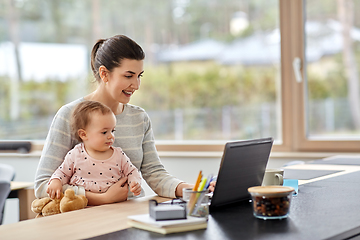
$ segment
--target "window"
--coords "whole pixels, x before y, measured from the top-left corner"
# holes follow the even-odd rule
[[[360,5],[355,1],[342,0],[327,2],[326,9],[321,1],[306,1],[306,23],[305,21],[306,46],[305,54],[306,60],[307,86],[306,90],[307,100],[307,116],[306,120],[308,128],[308,136],[312,139],[323,139],[327,138],[334,139],[360,139],[360,113],[359,70],[358,57],[360,50],[360,20],[355,18],[355,13]]]
[[[352,25],[355,37],[359,20],[355,17],[352,23],[339,19],[337,10],[341,1],[264,0],[258,1],[236,0],[178,0],[142,1],[91,0],[67,1],[13,0],[0,3],[0,140],[41,140],[45,139],[52,117],[61,106],[92,91],[96,86],[91,75],[89,59],[91,48],[97,39],[124,33],[139,43],[146,52],[145,71],[140,90],[135,93],[130,103],[144,108],[151,117],[155,136],[160,150],[222,150],[224,141],[273,136],[275,141],[274,151],[357,151],[359,144],[358,109],[357,93],[348,91],[359,87],[347,87],[351,83],[356,84],[356,61],[348,62],[347,58],[357,59],[358,45],[356,38],[350,38],[348,47],[334,46],[331,36],[339,37],[339,27],[343,24]],[[360,5],[354,0],[353,14]],[[297,61],[299,68],[295,75],[293,68]]]
[[[141,90],[133,98],[132,103],[144,107],[151,117],[155,134],[157,140],[193,141],[246,139],[267,136],[272,136],[281,142],[281,129],[280,121],[281,117],[280,98],[280,42],[279,19],[279,6],[277,0],[271,1],[172,1],[171,7],[172,11],[167,11],[160,15],[171,20],[165,25],[156,24],[155,20],[148,22],[148,26],[153,26],[154,35],[150,41],[156,51],[156,56],[149,55],[151,59],[156,59],[156,64],[152,64],[145,72]],[[217,14],[207,14],[214,11]]]

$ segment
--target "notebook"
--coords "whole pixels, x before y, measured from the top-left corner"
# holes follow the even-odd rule
[[[249,187],[256,186],[261,186],[267,164],[273,143],[273,138],[262,138],[253,140],[230,142],[226,143],[223,154],[217,178],[216,186],[212,198],[210,205],[210,213],[224,206],[234,203],[250,199],[250,195],[247,190]]]
[[[173,220],[157,221],[150,217],[149,214],[143,214],[139,215],[128,216],[128,224],[133,227],[145,230],[159,233],[163,234],[167,234],[179,232],[191,231],[196,230],[203,229],[207,228],[207,218],[199,218],[195,217],[187,216],[187,219],[179,219]]]

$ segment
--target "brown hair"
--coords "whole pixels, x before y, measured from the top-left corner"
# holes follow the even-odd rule
[[[75,138],[79,141],[82,142],[82,140],[79,135],[78,132],[79,129],[85,129],[90,122],[91,120],[90,114],[94,112],[96,112],[100,113],[104,115],[112,113],[111,109],[100,102],[94,101],[85,100],[76,105],[72,112],[70,124],[72,133]]]
[[[122,35],[116,35],[106,39],[99,39],[93,47],[91,54],[91,66],[94,76],[97,81],[101,81],[98,70],[101,65],[105,66],[110,73],[114,68],[119,67],[123,59],[142,60],[145,58],[145,54],[140,46],[134,41],[126,36]]]

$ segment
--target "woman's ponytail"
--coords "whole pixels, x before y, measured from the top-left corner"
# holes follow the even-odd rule
[[[97,58],[97,53],[99,49],[103,43],[107,39],[99,39],[95,44],[93,47],[91,54],[91,68],[93,73],[96,80],[100,80],[100,78],[98,70],[101,65],[101,64]]]

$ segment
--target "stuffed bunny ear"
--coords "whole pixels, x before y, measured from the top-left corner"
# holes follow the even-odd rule
[[[52,200],[48,197],[44,197],[46,198],[36,199],[34,200],[31,205],[31,209],[34,213],[39,214],[41,214],[42,211],[45,205],[46,205]]]
[[[62,213],[71,211],[76,210],[82,209],[86,207],[88,201],[86,197],[81,195],[75,195],[74,190],[72,189],[67,189],[64,196],[61,200],[60,205],[60,210]]]

